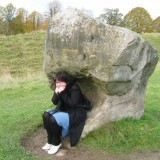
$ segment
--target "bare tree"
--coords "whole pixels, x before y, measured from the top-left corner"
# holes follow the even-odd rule
[[[11,3],[9,4],[4,8],[2,8],[2,13],[1,13],[6,21],[9,22],[14,18],[16,10],[16,9]]]
[[[47,19],[49,19],[53,17],[54,16],[56,16],[54,15],[61,11],[62,6],[60,2],[58,1],[60,0],[54,0],[48,4],[48,10],[45,15]]]
[[[12,22],[15,16],[16,10],[16,9],[13,5],[12,3],[9,4],[5,6],[7,7],[1,7],[0,11],[3,18],[5,22],[6,24],[7,22],[7,28],[8,32],[7,30],[6,34],[12,34]]]

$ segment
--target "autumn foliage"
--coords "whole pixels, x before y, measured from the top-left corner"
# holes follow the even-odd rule
[[[62,6],[58,0],[54,0],[48,4],[48,12],[42,14],[36,11],[29,13],[25,8],[21,8],[17,9],[11,3],[7,5],[4,7],[0,6],[0,34],[11,35],[16,35],[14,34],[33,32],[31,31],[45,30],[49,27],[48,26],[50,20],[56,13],[60,11]],[[160,32],[160,16],[153,20],[147,10],[141,7],[136,7],[129,11],[124,17],[122,13],[119,13],[119,8],[113,9],[104,8],[104,13],[100,15],[97,19],[98,19],[104,23],[112,25],[115,25],[127,28],[138,33],[141,33]]]

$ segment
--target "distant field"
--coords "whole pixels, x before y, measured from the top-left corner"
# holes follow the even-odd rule
[[[23,75],[26,75],[27,73],[38,72],[42,71],[43,58],[45,45],[45,38],[46,32],[42,31],[44,32],[34,32],[26,34],[22,34],[11,36],[0,36],[0,74]]]
[[[160,58],[160,33],[146,33],[141,36],[146,40],[157,49],[159,58]]]

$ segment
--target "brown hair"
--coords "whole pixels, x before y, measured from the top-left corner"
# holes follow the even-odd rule
[[[59,73],[58,71],[53,79],[53,81],[52,85],[55,84],[56,81],[59,80],[57,81],[62,81],[67,83],[67,85],[72,84],[75,82],[75,78],[69,73],[66,71],[59,71]]]

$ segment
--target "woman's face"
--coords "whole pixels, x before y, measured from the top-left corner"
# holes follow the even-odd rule
[[[56,87],[59,87],[57,88],[62,87],[66,87],[67,83],[65,82],[56,80]]]

